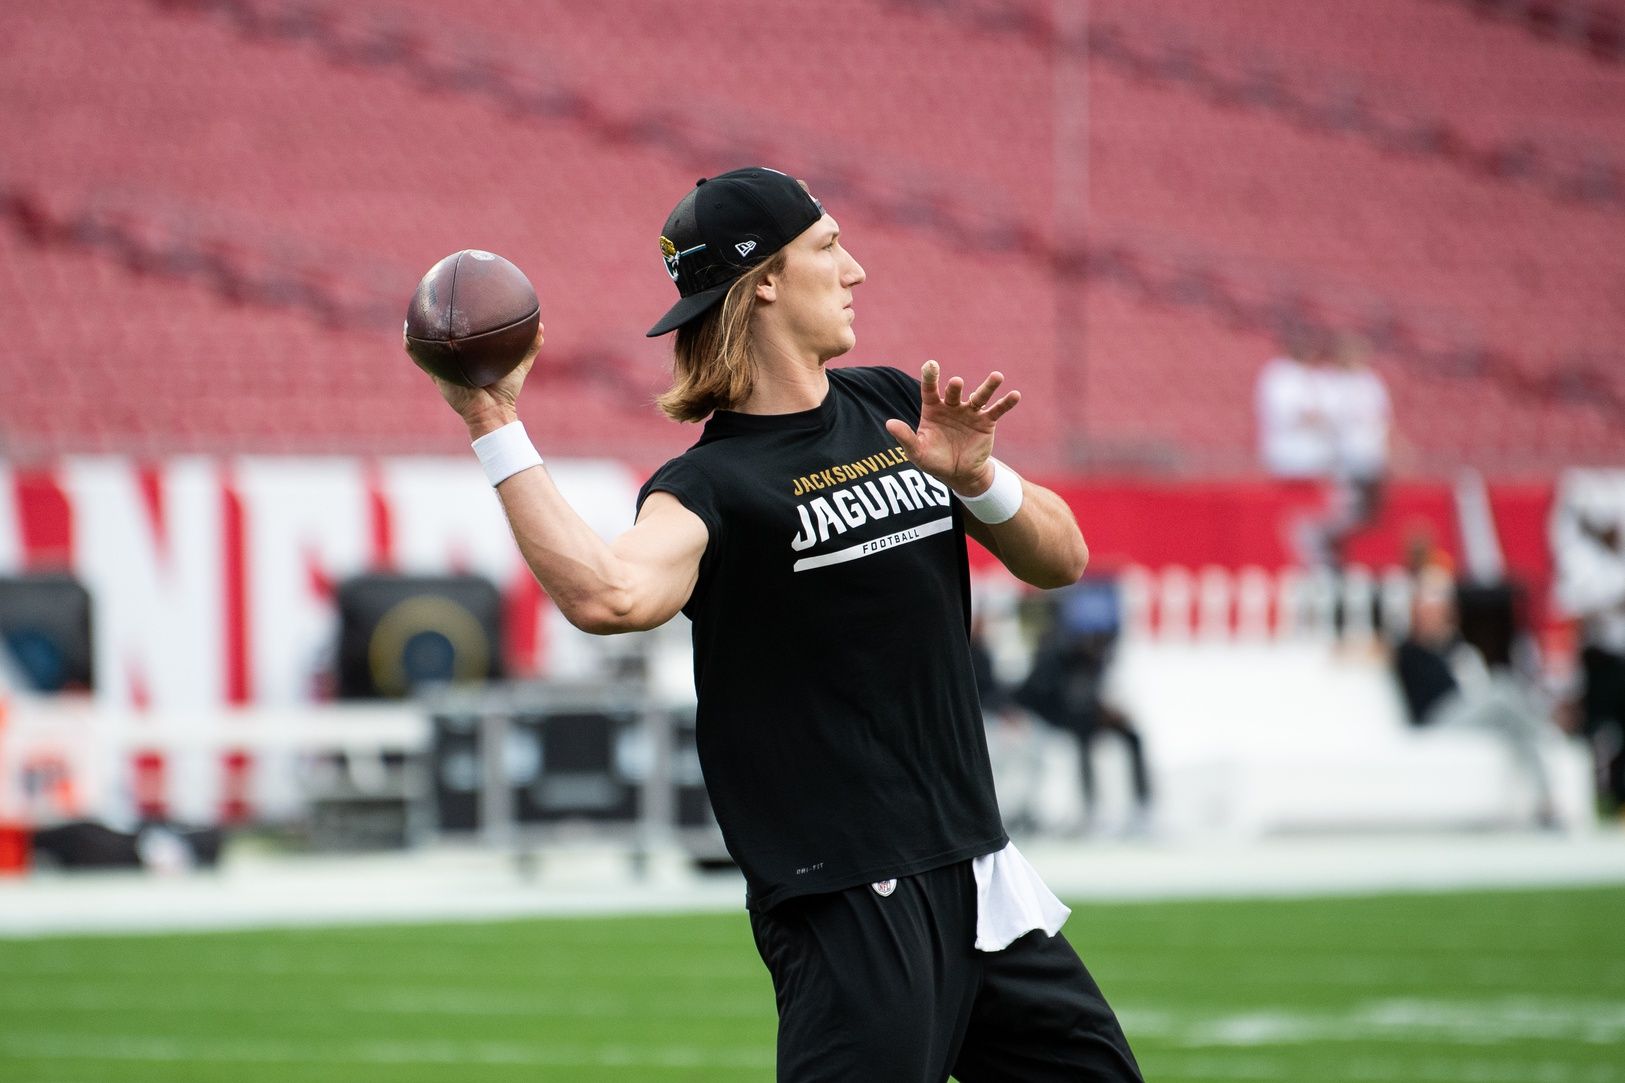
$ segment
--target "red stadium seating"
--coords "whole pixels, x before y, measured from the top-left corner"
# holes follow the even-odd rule
[[[7,9],[0,174],[0,272],[14,331],[0,351],[0,449],[15,457],[87,450],[456,450],[460,428],[399,350],[397,316],[418,274],[443,253],[471,245],[496,249],[530,271],[542,296],[549,343],[525,408],[548,453],[615,454],[653,462],[693,438],[653,410],[666,354],[641,333],[669,300],[653,240],[671,202],[695,176],[762,158],[814,178],[870,275],[859,296],[860,361],[1004,368],[1028,398],[1002,447],[1037,467],[1244,473],[1253,468],[1252,378],[1273,349],[1263,311],[1288,299],[1335,324],[1368,326],[1380,311],[1412,332],[1380,344],[1412,473],[1472,464],[1514,474],[1624,456],[1625,199],[1567,197],[1549,183],[1495,176],[1458,155],[1395,151],[1359,131],[1310,124],[1266,103],[1228,102],[1189,79],[1057,45],[1043,4],[854,0],[814,7],[715,0],[630,0],[622,4],[467,0],[452,10],[421,0],[355,6],[270,0],[66,1]],[[1477,16],[1469,5],[1397,0],[1307,5],[1281,0],[1095,0],[1090,19],[1159,56],[1182,42],[1218,63],[1275,69],[1302,95],[1356,92],[1380,113],[1440,119],[1481,148],[1534,140],[1553,171],[1583,160],[1625,163],[1625,70]],[[1087,124],[1085,277],[1057,273],[1079,254],[1053,231],[1056,124]],[[1056,98],[1060,63],[1087,80],[1087,106]],[[1134,274],[1102,271],[1105,251]]]
[[[1507,21],[1561,47],[1583,48],[1598,62],[1625,63],[1625,6],[1614,0],[1453,0],[1485,18]]]
[[[1503,135],[1548,136],[1564,132],[1580,144],[1602,139],[1618,153],[1625,138],[1625,116],[1618,106],[1625,89],[1625,69],[1589,63],[1583,55],[1542,46],[1515,26],[1482,20],[1464,6],[1415,0],[1362,0],[1357,4],[1285,4],[1277,0],[1170,0],[1149,6],[1129,0],[1099,0],[1091,6],[1096,16],[1116,19],[1131,27],[1180,27],[1206,48],[1219,52],[1279,58],[1296,71],[1314,71],[1392,102],[1444,116],[1470,132]]]

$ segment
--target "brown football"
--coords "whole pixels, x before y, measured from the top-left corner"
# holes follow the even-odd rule
[[[530,281],[513,263],[491,252],[472,249],[455,252],[436,263],[423,277],[412,298],[405,322],[406,348],[418,367],[445,380],[468,387],[485,387],[501,379],[520,363],[535,338],[540,321],[538,297]]]

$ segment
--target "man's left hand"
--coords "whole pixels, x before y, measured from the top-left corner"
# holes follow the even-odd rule
[[[996,423],[1020,402],[1020,393],[1014,390],[994,399],[1004,377],[994,370],[968,397],[964,395],[964,381],[957,376],[948,380],[945,388],[939,387],[940,367],[934,359],[924,364],[921,375],[921,416],[917,430],[898,419],[887,420],[886,427],[913,463],[957,493],[974,497],[989,489],[993,479],[992,451]]]

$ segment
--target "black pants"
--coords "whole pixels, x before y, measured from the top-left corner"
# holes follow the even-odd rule
[[[757,946],[772,975],[779,1009],[778,1072],[779,1083],[942,1083],[951,1074],[962,1083],[987,1081],[1141,1083],[1142,1077],[1113,1012],[1075,952],[1062,936],[1033,932],[996,954],[974,951],[976,917],[975,882],[969,861],[898,880],[889,897],[867,886],[788,900],[766,914],[751,914]]]
[[[1092,711],[1086,716],[1087,724],[1073,730],[1077,737],[1083,801],[1086,810],[1092,817],[1096,790],[1093,757],[1093,742],[1104,731],[1112,731],[1124,740],[1128,750],[1135,803],[1143,810],[1149,806],[1151,798],[1150,784],[1142,738],[1126,716],[1120,711],[1097,701]]]
[[[1625,809],[1625,657],[1594,647],[1586,647],[1581,654],[1585,681],[1584,701],[1585,731],[1592,742],[1597,760],[1600,795],[1613,811]]]

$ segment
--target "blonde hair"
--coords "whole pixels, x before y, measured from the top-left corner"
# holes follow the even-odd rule
[[[656,402],[667,417],[680,422],[700,422],[716,411],[734,408],[744,403],[755,386],[756,368],[750,329],[757,302],[756,288],[767,276],[781,272],[786,264],[786,253],[782,250],[736,279],[721,302],[700,317],[676,329],[673,346],[673,384]]]

